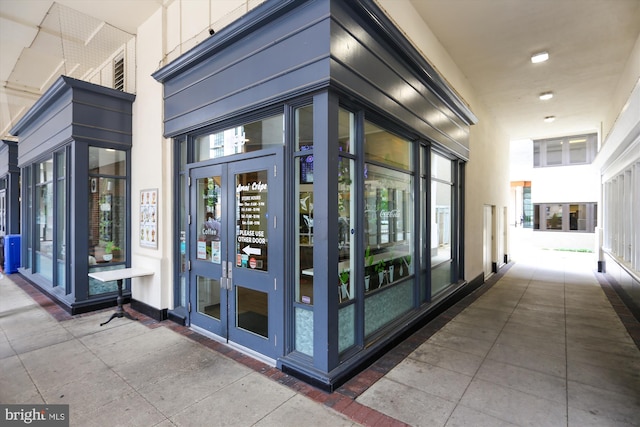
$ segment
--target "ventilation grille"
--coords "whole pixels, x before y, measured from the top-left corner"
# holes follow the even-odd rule
[[[114,73],[113,71],[114,78],[113,86],[115,90],[125,91],[125,71],[124,58],[120,57],[114,60]]]

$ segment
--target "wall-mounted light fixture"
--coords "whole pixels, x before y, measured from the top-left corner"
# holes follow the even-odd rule
[[[548,52],[544,51],[545,52],[540,52],[535,54],[531,56],[531,62],[534,63],[540,63],[548,60],[549,56]]]
[[[554,116],[547,116],[544,118],[544,122],[550,123],[554,121],[556,117]]]

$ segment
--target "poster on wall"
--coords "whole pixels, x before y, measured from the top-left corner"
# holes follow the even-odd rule
[[[140,191],[140,247],[158,249],[158,189],[146,189]]]

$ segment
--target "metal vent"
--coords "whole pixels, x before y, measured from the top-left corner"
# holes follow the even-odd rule
[[[125,72],[124,57],[120,56],[114,60],[114,70],[113,74],[114,78],[113,85],[114,89],[122,91],[126,90],[125,89]]]

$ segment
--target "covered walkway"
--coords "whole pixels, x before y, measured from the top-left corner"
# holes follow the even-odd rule
[[[71,317],[16,274],[0,279],[0,404],[70,404],[70,426],[116,426],[224,425],[235,426],[296,426],[310,424],[328,426],[370,425],[379,426],[640,426],[640,326],[607,283],[600,283],[592,254],[550,251],[520,251],[516,260],[477,291],[446,311],[334,393],[324,393],[228,347],[168,321],[159,323],[138,314],[139,322],[119,318],[100,328],[112,310]]]

